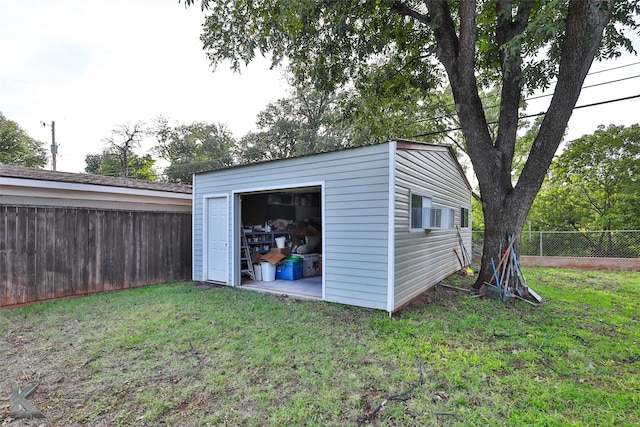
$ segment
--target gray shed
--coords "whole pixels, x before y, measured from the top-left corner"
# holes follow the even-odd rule
[[[456,253],[460,254],[458,228],[467,249],[471,247],[471,187],[450,147],[397,140],[374,145],[255,164],[238,166],[195,174],[193,188],[193,279],[238,287],[244,286],[260,288],[262,284],[242,275],[242,234],[246,236],[251,252],[269,251],[278,235],[293,239],[292,228],[310,224],[321,233],[321,246],[318,250],[322,265],[316,271],[316,276],[297,280],[261,282],[273,290],[278,283],[284,286],[282,293],[314,296],[322,300],[394,312],[420,294],[461,268]],[[280,230],[263,227],[268,222],[278,225]]]

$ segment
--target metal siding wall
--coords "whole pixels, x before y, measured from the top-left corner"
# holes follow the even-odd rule
[[[395,308],[399,307],[461,268],[453,250],[460,252],[456,229],[436,230],[428,232],[411,232],[409,225],[410,191],[416,192],[433,197],[433,206],[449,207],[455,209],[455,224],[460,225],[460,205],[471,207],[471,193],[447,149],[434,147],[430,151],[416,150],[398,150],[397,157],[395,187]],[[470,230],[461,230],[466,247],[470,250],[471,238]]]
[[[204,195],[219,194],[222,192],[215,190],[215,186],[211,185],[211,182],[205,181],[198,181],[196,186],[196,180],[199,175],[195,175],[193,191],[194,191],[193,208],[193,275],[192,280],[205,280],[203,249],[204,242],[203,238],[204,228]],[[231,197],[229,200],[231,206]]]
[[[388,161],[388,143],[334,152],[203,173],[195,176],[194,229],[194,279],[202,275],[202,196],[208,194],[264,188],[292,188],[308,182],[325,182],[325,189],[323,259],[323,269],[326,301],[386,310],[387,287],[388,219],[389,166]],[[229,271],[233,272],[232,258]]]
[[[203,221],[203,199],[199,189],[194,185],[193,214],[192,222],[193,224],[193,233],[192,237],[193,255],[192,280],[204,280],[203,271]],[[197,174],[194,178],[194,184],[197,179]],[[198,182],[198,187],[201,185]],[[198,190],[196,193],[196,187]]]

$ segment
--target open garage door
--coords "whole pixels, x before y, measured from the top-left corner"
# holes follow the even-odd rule
[[[242,286],[294,296],[322,299],[322,230],[323,226],[322,209],[322,190],[320,186],[313,186],[242,193],[240,197],[242,228],[256,273],[255,281],[246,276],[242,276]],[[285,258],[276,268],[276,278],[265,276],[272,273],[273,266],[261,266],[260,257],[274,250],[280,252]]]

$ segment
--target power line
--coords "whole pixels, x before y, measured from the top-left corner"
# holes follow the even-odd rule
[[[586,89],[605,85],[615,83],[632,79],[640,77],[640,75],[634,75],[636,76],[632,76],[623,78],[599,83],[585,86],[582,87],[582,89]],[[526,101],[543,98],[546,97],[553,96],[553,92],[549,94],[545,94],[529,98],[526,98],[525,101]],[[494,106],[488,107],[486,108],[493,108],[497,106],[495,104]]]
[[[636,95],[635,95],[627,97],[604,101],[588,104],[583,105],[574,107],[574,110],[588,107],[602,105],[615,102],[629,100],[633,99],[640,98],[640,94]]]
[[[573,110],[596,106],[603,105],[616,102],[629,100],[633,99],[640,98],[640,94],[632,96],[599,102],[573,107]],[[461,126],[440,131],[431,132],[415,135],[413,137],[418,137],[438,135],[441,134],[459,130],[462,130]],[[518,117],[518,120],[535,117],[542,116],[546,114],[546,112],[540,112],[542,113],[531,114]],[[492,122],[487,122],[487,124],[497,124],[497,121],[490,121]]]
[[[606,69],[592,72],[588,73],[587,76],[593,75],[618,69],[619,69],[635,65],[640,64],[640,61],[639,61],[637,62],[636,62],[619,66]]]
[[[572,109],[574,110],[597,106],[604,105],[616,102],[625,101],[640,98],[640,94],[636,95],[615,99],[576,106]],[[437,135],[456,131],[463,129],[460,127],[456,127],[443,130],[414,135],[412,138]],[[176,171],[172,173],[154,171],[154,175],[157,177],[163,176],[168,178],[171,175],[175,175],[185,173],[193,173],[198,170],[190,171],[192,170]],[[546,112],[537,113],[520,116],[519,115],[518,120],[542,116],[546,114]],[[200,161],[199,162],[185,163],[179,165],[181,166],[188,167],[209,163],[206,161]],[[112,174],[98,174],[105,176],[121,176],[115,172]],[[488,125],[499,123],[496,121],[487,122]],[[132,177],[128,178],[137,179]]]
[[[594,103],[573,107],[574,110],[579,109],[607,104],[622,101],[640,98],[640,94],[632,96]],[[412,137],[432,136],[462,130],[461,127],[447,129],[415,135]],[[640,75],[633,76],[585,86],[581,89],[585,89],[628,80],[640,77]],[[631,66],[640,64],[640,61],[623,65],[593,72],[587,74],[587,76],[615,70]],[[187,171],[159,172],[154,170],[155,177],[164,177],[168,178],[171,175],[186,173],[192,173],[195,171],[185,170]],[[209,164],[209,160],[180,164],[181,167],[186,167]],[[546,112],[539,113],[531,114],[517,117],[519,120],[546,115]],[[449,118],[449,116],[440,116],[431,118],[418,120],[417,122],[433,121],[445,118]],[[537,99],[554,95],[552,93],[524,99],[525,101]],[[105,176],[122,177],[116,171],[112,174],[99,174]],[[499,105],[493,105],[482,108],[485,110],[491,108],[499,107]],[[499,123],[496,121],[487,122],[488,125]],[[131,179],[137,179],[132,177],[127,177]]]
[[[634,76],[628,77],[599,83],[585,86],[582,87],[582,89],[586,89],[609,84],[615,83],[640,77],[640,75],[636,75]],[[640,61],[629,64],[623,65],[589,73],[588,72],[587,76],[615,70],[631,66],[640,64]],[[433,121],[442,119],[449,118],[448,116],[438,116],[429,118],[417,120],[417,123]],[[535,97],[524,98],[523,101],[528,101],[553,96],[553,92],[549,94],[545,94],[534,96]],[[483,106],[483,110],[486,110],[499,107],[499,105],[492,105],[484,107]],[[485,97],[481,97],[481,99],[487,99],[486,95]],[[448,104],[448,106],[454,106],[454,104]],[[555,82],[554,80],[549,83]]]

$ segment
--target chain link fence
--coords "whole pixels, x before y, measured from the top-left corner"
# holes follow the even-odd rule
[[[582,232],[574,231],[522,231],[522,255],[545,256],[590,257],[633,258],[640,258],[640,230],[617,230],[613,231],[586,231]],[[474,231],[472,237],[472,252],[475,259],[479,258],[482,251],[484,232],[480,231]]]

